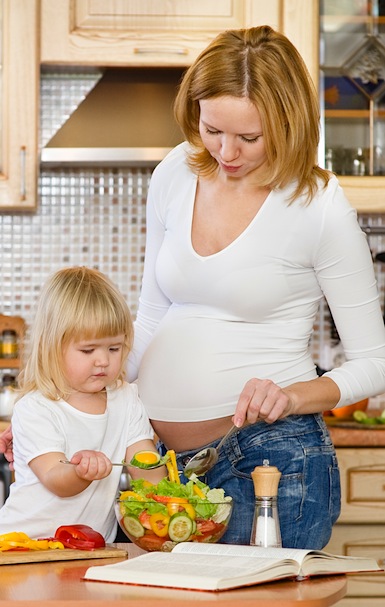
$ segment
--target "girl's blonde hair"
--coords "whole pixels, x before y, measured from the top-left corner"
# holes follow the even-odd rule
[[[316,191],[319,177],[326,186],[330,177],[330,173],[316,165],[317,151],[319,140],[319,102],[316,90],[303,60],[293,44],[283,35],[265,25],[248,29],[228,30],[218,35],[189,68],[183,77],[174,105],[175,117],[187,140],[194,148],[188,159],[189,166],[194,172],[209,176],[217,170],[217,162],[204,147],[199,132],[200,107],[199,100],[229,96],[249,99],[256,107],[260,114],[267,158],[266,168],[259,184],[274,189],[283,187],[293,180],[298,182],[291,200],[304,193],[308,203]]]
[[[124,379],[124,365],[133,342],[133,325],[129,309],[123,296],[110,280],[99,271],[85,267],[72,267],[57,271],[46,283],[41,292],[30,338],[30,351],[24,368],[19,375],[20,395],[37,389],[49,399],[56,400],[66,396],[70,389],[63,372],[63,349],[73,340],[77,341],[114,336],[122,334],[125,336],[122,357],[122,363],[117,381]]]

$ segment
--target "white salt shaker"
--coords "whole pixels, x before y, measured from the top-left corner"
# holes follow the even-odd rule
[[[280,528],[277,505],[278,484],[282,473],[274,466],[269,466],[269,460],[264,460],[263,465],[255,468],[251,475],[253,480],[255,493],[255,510],[253,524],[250,541],[251,545],[266,547],[282,547]]]

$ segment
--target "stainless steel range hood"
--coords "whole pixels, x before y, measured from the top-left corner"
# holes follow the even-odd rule
[[[43,148],[41,152],[41,163],[46,166],[79,165],[154,165],[162,159],[170,149],[183,140],[182,134],[173,117],[173,103],[178,85],[184,69],[178,68],[107,68],[98,82],[58,131]]]

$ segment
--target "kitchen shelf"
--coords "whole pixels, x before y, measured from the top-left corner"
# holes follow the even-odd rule
[[[369,15],[350,15],[341,14],[337,15],[323,15],[320,20],[327,31],[328,26],[332,27],[334,32],[336,25],[344,26],[348,24],[357,25],[366,25],[370,24],[374,21],[378,25],[385,25],[385,16],[383,15],[375,18]]]
[[[370,109],[354,109],[348,110],[326,109],[325,112],[325,118],[348,119],[348,118],[359,119],[370,119]],[[374,112],[374,118],[381,118],[385,119],[385,109],[383,110],[378,110]]]
[[[19,358],[10,359],[0,358],[0,369],[18,369],[20,366],[21,362]]]

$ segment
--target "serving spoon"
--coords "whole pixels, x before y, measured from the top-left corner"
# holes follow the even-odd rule
[[[219,456],[219,451],[227,440],[236,432],[240,430],[238,426],[233,425],[220,441],[216,448],[210,447],[203,449],[194,455],[188,462],[184,468],[183,473],[189,479],[193,473],[197,476],[202,476],[207,472],[217,463]]]

